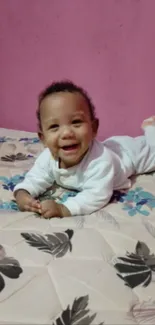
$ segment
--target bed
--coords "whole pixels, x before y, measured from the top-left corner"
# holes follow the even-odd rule
[[[38,139],[37,134],[20,131],[9,130],[0,128],[0,135],[0,324],[40,324],[63,325],[140,324],[155,324],[155,174],[142,175],[132,179],[132,188],[127,192],[115,192],[109,204],[101,210],[88,216],[80,216],[62,219],[54,218],[50,220],[46,220],[33,213],[19,211],[12,194],[15,184],[22,180],[38,155],[43,148]],[[76,194],[54,186],[45,196],[51,195],[55,200],[63,202],[70,195]]]

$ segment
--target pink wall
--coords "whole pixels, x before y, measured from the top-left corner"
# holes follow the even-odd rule
[[[149,0],[39,0],[0,0],[0,121],[0,127],[36,131],[35,113],[37,96],[41,89],[53,80],[65,78],[69,78],[85,87],[93,98],[100,121],[99,137],[127,133],[133,135],[139,134],[141,121],[147,116],[155,114],[155,8],[155,0]]]

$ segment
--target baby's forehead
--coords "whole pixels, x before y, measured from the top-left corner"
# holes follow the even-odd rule
[[[68,92],[60,92],[58,93],[50,94],[42,100],[42,102],[40,106],[41,116],[43,113],[43,115],[48,112],[53,113],[51,112],[55,113],[61,110],[62,111],[69,111],[74,113],[75,111],[79,111],[84,113],[82,114],[88,114],[89,110],[88,104],[86,100],[83,95],[77,92],[72,93]]]

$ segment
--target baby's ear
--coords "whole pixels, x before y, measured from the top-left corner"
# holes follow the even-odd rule
[[[95,137],[98,131],[99,123],[99,119],[94,119],[92,122],[93,133]]]
[[[45,148],[46,146],[45,139],[43,133],[44,132],[38,131],[38,136],[40,140],[44,146]]]
[[[43,134],[40,130],[38,132],[38,136],[41,142],[44,143],[44,138]]]

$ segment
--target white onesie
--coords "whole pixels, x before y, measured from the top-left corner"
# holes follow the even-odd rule
[[[75,197],[69,197],[63,204],[68,208],[72,215],[76,215],[89,214],[103,207],[109,202],[114,190],[130,188],[131,184],[129,177],[134,174],[138,174],[148,172],[155,170],[155,145],[150,146],[147,142],[145,136],[141,136],[136,138],[132,138],[127,136],[119,136],[110,138],[103,142],[99,142],[98,140],[94,140],[85,156],[79,164],[67,169],[63,169],[59,168],[58,161],[53,158],[51,152],[47,148],[40,154],[31,170],[26,175],[24,181],[16,185],[14,189],[14,192],[20,189],[24,189],[30,193],[33,197],[37,197],[48,189],[55,182],[59,185],[65,188],[79,191]]]

